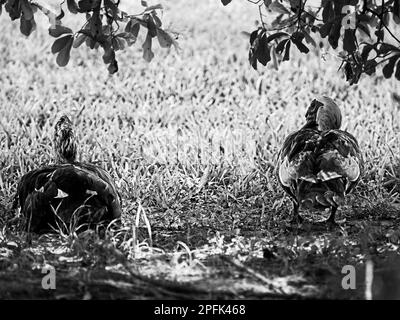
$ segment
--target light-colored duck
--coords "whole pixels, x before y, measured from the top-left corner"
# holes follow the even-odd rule
[[[342,117],[339,107],[333,100],[327,97],[321,97],[313,100],[306,113],[306,124],[299,130],[289,135],[285,140],[278,156],[276,173],[280,184],[293,202],[293,219],[300,223],[302,219],[299,214],[299,210],[306,209],[323,210],[330,207],[331,212],[327,222],[335,224],[335,214],[339,206],[343,204],[345,196],[353,190],[361,178],[363,170],[363,158],[356,138],[348,132],[340,130]]]

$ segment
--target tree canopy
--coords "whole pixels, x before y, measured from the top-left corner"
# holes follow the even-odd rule
[[[400,30],[400,0],[321,0],[318,5],[310,6],[308,0],[254,0],[247,0],[259,7],[260,26],[250,34],[249,62],[253,68],[257,70],[257,64],[267,65],[271,60],[274,65],[290,59],[291,48],[295,47],[304,54],[308,54],[312,46],[317,47],[317,38],[327,38],[328,45],[335,49],[343,49],[337,54],[342,60],[342,65],[347,81],[351,84],[357,83],[362,74],[371,75],[375,73],[378,65],[383,65],[382,71],[384,78],[389,78],[393,75],[400,81],[400,35],[394,30]],[[220,0],[224,5],[228,5],[232,0]]]
[[[152,38],[157,38],[161,47],[166,48],[177,45],[173,35],[162,28],[162,22],[157,13],[164,8],[159,4],[149,6],[146,1],[140,0],[144,10],[138,14],[129,14],[119,8],[120,0],[65,0],[60,3],[60,10],[56,13],[39,0],[35,1],[25,0],[0,0],[0,15],[4,8],[12,20],[20,20],[20,32],[28,37],[36,29],[35,15],[38,11],[47,16],[50,22],[49,35],[56,38],[51,48],[52,53],[57,55],[56,61],[59,66],[67,66],[72,48],[77,48],[84,43],[91,49],[96,49],[100,47],[104,50],[103,59],[104,63],[108,65],[108,70],[111,75],[119,70],[115,52],[132,46],[138,38],[140,30],[145,30],[146,36],[142,45],[143,57],[146,61],[151,61],[154,56],[152,49]],[[63,24],[63,19],[67,14],[82,15],[86,18],[83,26],[75,31],[71,28]]]
[[[310,54],[310,47],[318,47],[317,39],[326,38],[325,42],[334,49],[338,49],[338,55],[342,61],[341,67],[344,71],[347,81],[351,84],[357,83],[363,73],[369,75],[375,74],[378,66],[383,65],[382,72],[385,79],[393,76],[400,81],[400,19],[400,0],[320,0],[316,6],[314,0],[247,0],[259,8],[260,25],[250,35],[249,63],[256,70],[259,63],[266,66],[270,61],[276,68],[281,61],[290,60],[291,50],[295,47],[304,54]],[[111,74],[118,71],[116,52],[136,44],[141,29],[146,34],[142,44],[143,58],[150,62],[154,56],[152,48],[153,39],[156,38],[162,48],[178,47],[174,34],[163,29],[158,12],[163,9],[160,4],[149,5],[145,0],[141,0],[142,12],[135,14],[130,14],[120,9],[120,0],[63,0],[59,12],[51,11],[41,0],[0,0],[0,14],[5,10],[13,21],[19,19],[21,33],[28,36],[36,29],[35,15],[38,11],[47,16],[50,22],[49,35],[56,38],[51,48],[52,53],[56,54],[56,62],[60,67],[68,64],[72,48],[77,48],[84,43],[91,49],[103,48],[103,60]],[[76,30],[63,24],[63,18],[68,14],[84,16],[85,24]],[[225,6],[233,0],[220,0]]]

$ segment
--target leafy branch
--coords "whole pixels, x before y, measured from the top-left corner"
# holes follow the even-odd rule
[[[36,28],[35,13],[39,11],[48,17],[50,25],[48,34],[56,39],[51,48],[52,53],[57,55],[56,60],[57,64],[62,67],[67,65],[70,59],[71,49],[80,47],[84,43],[91,49],[102,48],[104,52],[102,56],[104,63],[108,65],[108,70],[111,75],[119,70],[115,52],[128,48],[136,43],[141,29],[147,30],[146,36],[142,45],[143,57],[148,63],[153,59],[152,42],[153,38],[157,37],[159,43],[162,48],[169,48],[173,46],[178,49],[178,45],[174,36],[162,28],[162,23],[157,13],[164,8],[159,4],[149,6],[146,1],[142,0],[141,4],[144,8],[140,14],[129,14],[119,9],[120,0],[64,0],[60,5],[60,13],[55,13],[39,1],[23,0],[0,0],[0,15],[3,5],[12,20],[20,19],[20,32],[28,37]],[[85,15],[86,21],[80,29],[74,32],[71,28],[63,25],[62,21],[65,16],[66,12],[76,15]]]
[[[382,72],[385,78],[390,78],[393,74],[400,81],[400,40],[393,30],[389,22],[391,19],[394,24],[400,25],[400,0],[381,1],[377,0],[322,0],[320,6],[313,8],[307,5],[307,0],[278,0],[248,1],[258,6],[261,26],[250,34],[249,62],[255,70],[259,62],[265,66],[272,60],[275,67],[282,61],[290,60],[291,42],[301,53],[308,54],[310,45],[316,47],[315,38],[327,38],[329,46],[336,50],[341,45],[343,50],[337,55],[341,60],[346,79],[351,84],[357,83],[362,74],[373,75],[378,65],[383,65]],[[221,0],[224,5],[228,5],[232,0]],[[386,39],[386,33],[391,37],[395,44]],[[268,16],[269,21],[265,21]]]

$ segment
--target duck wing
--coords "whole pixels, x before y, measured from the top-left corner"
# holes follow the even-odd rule
[[[308,203],[308,206],[320,206],[324,207],[337,206],[343,202],[344,195],[350,192],[357,184],[362,174],[363,166],[363,159],[356,139],[350,134],[344,131],[338,130],[330,130],[321,132],[313,129],[301,129],[287,137],[279,154],[277,170],[278,179],[284,189],[297,204]]]
[[[40,233],[40,231],[49,229],[49,225],[54,225],[56,220],[49,205],[53,197],[52,190],[48,190],[48,192],[44,192],[44,186],[49,179],[49,177],[56,168],[56,166],[46,166],[44,167],[30,171],[21,178],[17,186],[16,201],[20,206],[22,215],[26,218],[26,229],[29,230]]]
[[[276,175],[280,184],[293,200],[298,201],[297,196],[297,188],[300,180],[315,182],[315,148],[320,135],[317,130],[309,129],[302,129],[291,134],[286,138],[278,155],[278,159]]]
[[[121,208],[120,210],[121,202],[121,197],[110,174],[104,169],[98,166],[88,163],[80,163],[76,165],[78,165],[83,169],[99,177],[103,182],[107,184],[107,189],[108,189],[110,193],[112,193],[113,198],[111,206],[116,210],[115,215],[119,217],[120,217],[121,213]]]
[[[115,192],[115,188],[111,187],[109,181],[105,181],[95,172],[77,164],[64,164],[60,165],[46,166],[32,171],[23,176],[19,183],[17,191],[22,214],[26,217],[29,230],[40,233],[49,229],[49,226],[55,226],[58,218],[68,225],[77,216],[80,224],[87,223],[94,226],[98,223],[103,222],[107,222],[120,217],[121,213],[120,201]]]
[[[351,134],[345,131],[339,130],[329,130],[322,133],[319,146],[317,162],[318,168],[317,179],[321,181],[328,181],[340,177],[345,180],[345,193],[347,194],[351,192],[357,184],[362,176],[364,168],[364,161],[356,138]]]

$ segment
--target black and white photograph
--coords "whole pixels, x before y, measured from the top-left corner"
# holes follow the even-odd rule
[[[400,300],[400,0],[0,0],[0,300],[141,300],[144,313],[157,319],[224,317],[254,318],[262,312],[261,300]]]

